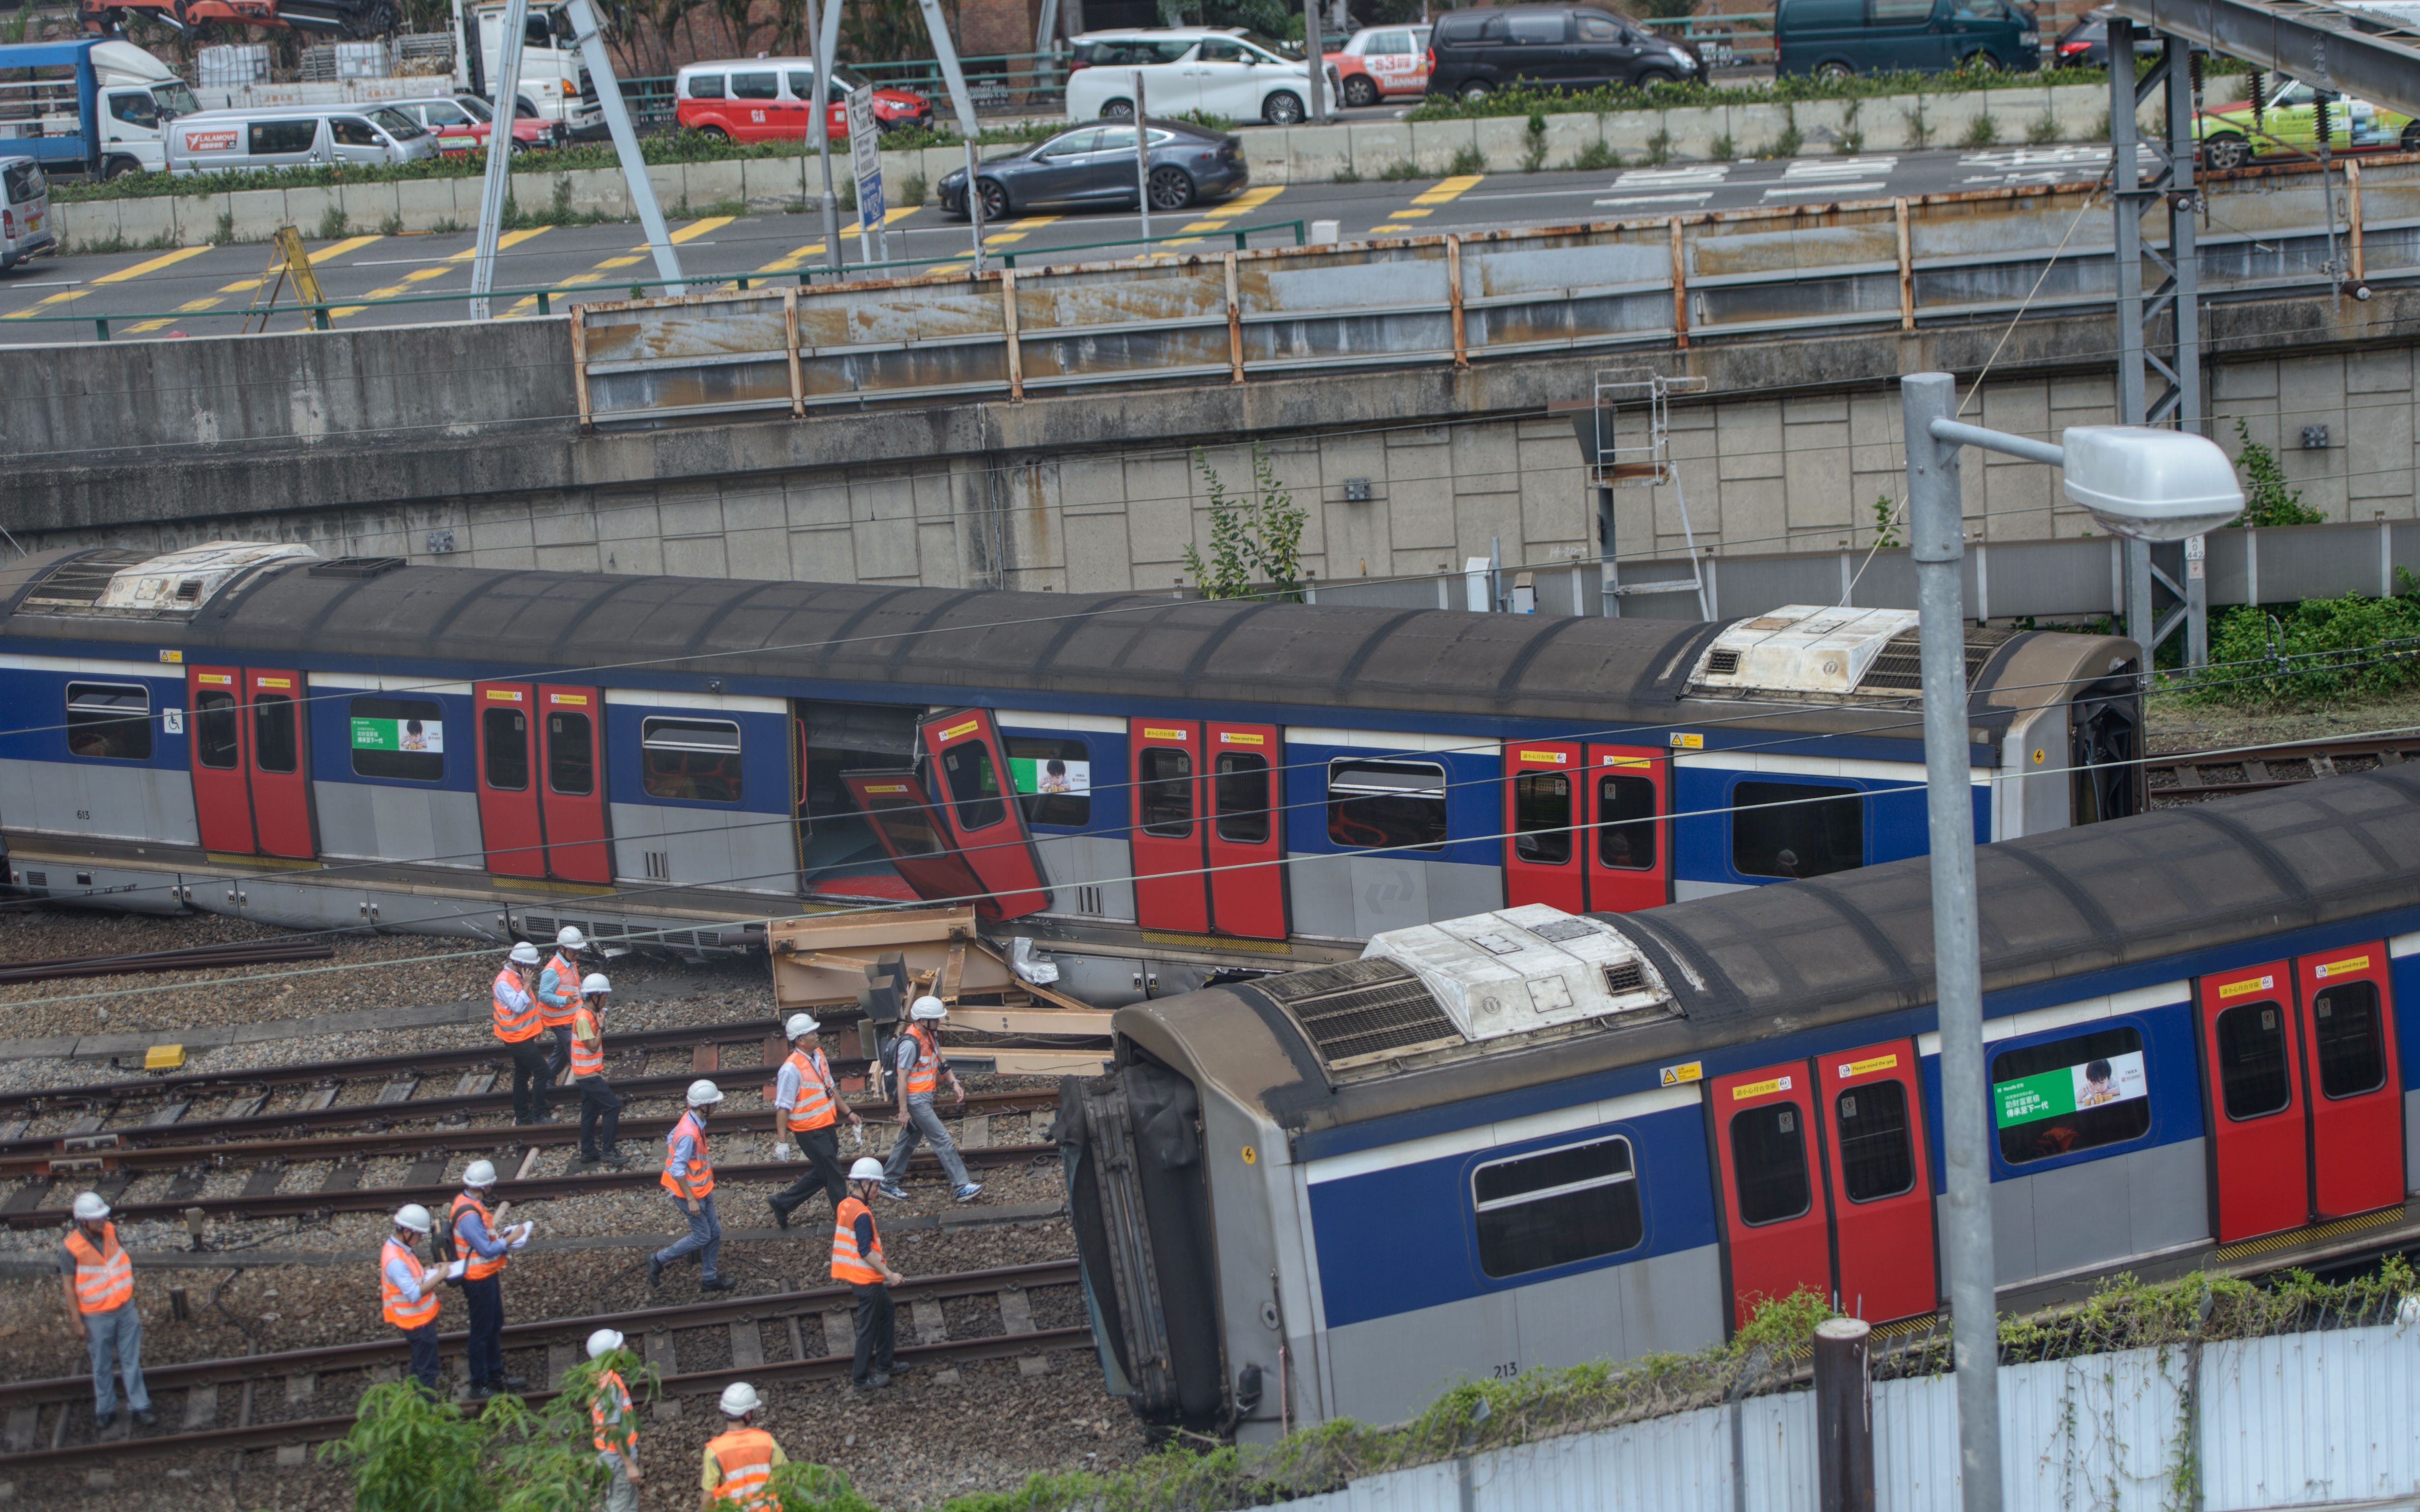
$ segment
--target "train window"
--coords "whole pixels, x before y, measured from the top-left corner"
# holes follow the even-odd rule
[[[240,761],[238,718],[235,696],[229,691],[207,689],[197,692],[194,698],[196,757],[202,766],[214,769],[232,769]]]
[[[905,796],[877,796],[867,795],[867,811],[901,856],[911,857],[938,855],[945,849],[927,809]]]
[[[1406,847],[1442,850],[1448,832],[1445,770],[1436,764],[1339,759],[1329,764],[1327,812],[1329,839],[1337,845],[1352,847]]]
[[[1658,842],[1655,785],[1651,779],[1637,777],[1602,776],[1598,779],[1597,810],[1599,860],[1606,868],[1648,871],[1656,865]]]
[[[1003,820],[1007,812],[986,742],[970,739],[945,750],[940,760],[960,829],[967,831],[981,830]]]
[[[1090,750],[1079,739],[1008,737],[1006,747],[1013,780],[1029,823],[1073,827],[1084,827],[1090,823]]]
[[[2373,1091],[2385,1082],[2385,1067],[2380,994],[2375,983],[2355,980],[2330,987],[2317,994],[2312,1002],[2322,1094],[2333,1100]]]
[[[147,760],[152,752],[148,690],[144,686],[70,682],[66,689],[66,726],[69,749],[73,756],[94,759]]]
[[[1994,1118],[2002,1158],[2012,1165],[2138,1138],[2149,1132],[2151,1120],[2140,1030],[2121,1026],[2005,1051],[1991,1059]]]
[[[1782,878],[1812,877],[1863,866],[1863,800],[1856,789],[1807,783],[1741,781],[1733,792],[1732,864],[1739,874]]]
[[[485,781],[489,788],[501,791],[523,791],[528,787],[530,767],[526,717],[520,709],[490,707],[482,713],[482,732],[485,752]]]
[[[1481,1268],[1488,1276],[1502,1278],[1630,1249],[1641,1242],[1645,1227],[1629,1140],[1613,1137],[1481,1165],[1472,1175]]]
[[[349,714],[352,769],[358,776],[426,781],[442,781],[444,772],[442,708],[434,701],[357,697],[349,702]]]
[[[742,797],[742,777],[739,726],[730,721],[646,717],[642,723],[642,788],[649,797],[737,804]]]
[[[1841,1180],[1846,1196],[1854,1204],[1905,1194],[1915,1185],[1915,1165],[1905,1088],[1900,1081],[1886,1080],[1864,1084],[1838,1094],[1835,1101]]]
[[[1809,1211],[1811,1196],[1800,1110],[1793,1103],[1778,1103],[1743,1110],[1731,1119],[1730,1131],[1733,1170],[1741,1222],[1752,1227],[1797,1217]]]
[[[2274,1114],[2288,1106],[2292,1098],[2285,1011],[2277,1001],[2268,1000],[2229,1008],[2219,1014],[2214,1025],[2224,1111],[2230,1119],[2241,1120]]]
[[[1214,800],[1218,839],[1237,845],[1265,843],[1270,834],[1270,787],[1269,764],[1265,756],[1252,752],[1222,751],[1214,763]]]
[[[594,744],[591,719],[588,715],[556,712],[547,715],[547,758],[549,785],[555,794],[569,796],[585,796],[594,791]]]
[[[1144,834],[1179,839],[1190,835],[1193,822],[1192,769],[1190,752],[1175,748],[1146,748],[1139,753],[1140,815]]]
[[[296,772],[299,764],[298,727],[294,702],[288,695],[256,691],[253,712],[253,751],[256,769],[267,773],[281,774]]]
[[[1513,779],[1513,810],[1514,853],[1521,861],[1541,865],[1563,865],[1572,856],[1573,793],[1570,777],[1559,772],[1520,774]]]

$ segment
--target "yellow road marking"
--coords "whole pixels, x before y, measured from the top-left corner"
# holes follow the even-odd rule
[[[406,275],[404,281],[369,291],[366,298],[375,299],[393,298],[409,292],[411,284],[442,277],[458,266],[475,260],[477,250],[475,245],[451,255],[439,266],[417,270]],[[552,228],[545,226],[505,232],[499,238],[498,250],[503,251],[525,242]],[[359,313],[367,306],[355,305],[334,308],[329,312],[332,319]]]
[[[313,255],[311,259],[315,267],[322,265],[329,259],[357,251],[380,239],[379,235],[363,235],[335,242]],[[221,285],[219,294],[253,292],[275,280],[274,272]],[[175,323],[173,316],[142,321],[127,328],[129,334],[141,334],[164,328]],[[217,298],[204,298],[178,305],[179,313],[196,313],[216,308],[225,301]]]
[[[1481,181],[1483,175],[1469,175],[1448,177],[1442,180],[1429,191],[1416,196],[1412,203],[1416,205],[1434,205],[1446,203],[1473,188]]]
[[[1182,228],[1187,232],[1224,230],[1223,223],[1243,215],[1266,204],[1283,193],[1284,186],[1265,186],[1249,190],[1217,207],[1202,212],[1203,219]]]
[[[129,268],[92,279],[91,285],[118,284],[164,269],[210,250],[208,244],[177,249]],[[24,318],[48,306],[65,303],[84,297],[91,291],[91,286],[49,295],[23,310],[10,312],[1,318]]]
[[[1389,213],[1396,219],[1411,219],[1424,217],[1434,213],[1430,208],[1404,208]]]
[[[684,244],[692,239],[730,224],[736,218],[728,216],[703,217],[669,234],[668,240],[674,244]],[[644,254],[649,249],[644,243],[628,249],[634,253]]]
[[[374,233],[351,238],[335,242],[310,255],[314,268],[325,266],[329,259],[348,255],[379,241],[381,238]]]

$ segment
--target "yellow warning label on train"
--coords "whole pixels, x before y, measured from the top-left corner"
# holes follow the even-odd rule
[[[2340,976],[2366,968],[2370,964],[2369,955],[2363,955],[2339,961],[2321,964],[2315,970],[2316,979],[2324,980],[2334,976]]]
[[[2220,988],[2217,996],[2223,1001],[2257,993],[2273,990],[2274,980],[2273,975],[2264,975],[2258,978],[2228,984]]]
[[[970,719],[958,725],[946,729],[940,733],[939,739],[943,741],[953,740],[974,731],[978,728],[980,720]]]
[[[1734,1087],[1730,1093],[1735,1101],[1778,1092],[1786,1092],[1792,1089],[1792,1078],[1787,1074],[1761,1081]]]
[[[1900,1057],[1894,1053],[1884,1055],[1843,1064],[1839,1068],[1839,1075],[1842,1079],[1897,1069]]]

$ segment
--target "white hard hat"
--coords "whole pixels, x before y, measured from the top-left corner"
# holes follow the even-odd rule
[[[786,1037],[794,1041],[818,1032],[819,1025],[811,1014],[800,1012],[790,1016],[784,1025]]]
[[[464,1171],[463,1180],[465,1186],[486,1187],[494,1185],[497,1180],[497,1172],[491,1162],[482,1159],[472,1162]]]
[[[885,1164],[878,1158],[867,1156],[857,1159],[849,1169],[848,1177],[849,1180],[884,1180],[887,1175]]]
[[[72,1203],[72,1217],[79,1221],[100,1221],[107,1218],[112,1211],[109,1204],[95,1192],[87,1191],[77,1195]]]
[[[567,924],[559,929],[556,940],[558,946],[576,950],[584,949],[587,942],[582,931],[576,926]]]
[[[601,973],[591,973],[584,978],[581,984],[581,991],[583,995],[589,995],[609,994],[613,990],[609,978]]]
[[[759,1396],[752,1386],[744,1381],[737,1381],[726,1387],[720,1396],[720,1411],[728,1418],[737,1418],[759,1410],[762,1404]]]
[[[592,1360],[622,1348],[625,1341],[622,1333],[610,1328],[601,1328],[591,1334],[586,1342],[586,1354]]]
[[[399,1209],[394,1216],[396,1227],[426,1234],[431,1230],[432,1224],[428,1210],[420,1204],[407,1204]]]
[[[911,1019],[920,1020],[938,1020],[947,1016],[947,1008],[937,996],[925,995],[915,1000],[910,1009]]]
[[[715,1103],[723,1100],[723,1095],[713,1081],[706,1079],[700,1079],[692,1082],[687,1090],[686,1097],[687,1104],[692,1108]]]
[[[535,945],[525,941],[515,944],[509,954],[509,959],[513,964],[534,965],[540,964],[540,955]]]

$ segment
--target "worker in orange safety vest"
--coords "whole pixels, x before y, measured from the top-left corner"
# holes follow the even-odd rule
[[[550,1121],[546,1097],[551,1040],[545,1036],[540,1005],[533,991],[541,959],[535,947],[523,941],[512,947],[507,961],[492,982],[492,1032],[513,1058],[512,1095],[515,1124],[523,1125]]]
[[[831,1256],[831,1278],[852,1288],[856,1323],[852,1383],[861,1390],[889,1386],[892,1377],[911,1367],[895,1362],[895,1304],[889,1288],[905,1281],[886,1261],[870,1200],[885,1180],[884,1163],[868,1155],[856,1161],[848,1173],[848,1194],[837,1207]]]
[[[410,1346],[410,1373],[428,1394],[437,1392],[441,1365],[438,1341],[439,1295],[429,1288],[449,1271],[445,1265],[421,1263],[414,1250],[415,1242],[431,1234],[434,1225],[426,1206],[407,1203],[396,1212],[393,1231],[383,1244],[380,1258],[381,1315],[386,1321],[400,1330]]]
[[[603,1512],[639,1512],[636,1486],[644,1480],[637,1452],[639,1433],[630,1393],[617,1367],[605,1364],[597,1377],[595,1396],[591,1398],[592,1442],[599,1462],[610,1473]],[[625,1347],[625,1335],[612,1328],[600,1328],[589,1336],[585,1348],[590,1360],[601,1362]]]
[[[77,1337],[86,1343],[93,1371],[96,1429],[111,1428],[116,1418],[116,1377],[122,1372],[134,1423],[147,1428],[156,1424],[140,1365],[140,1315],[132,1300],[132,1259],[118,1242],[108,1202],[89,1190],[75,1196],[71,1210],[73,1224],[65,1241],[61,1268],[71,1323]]]
[[[706,1443],[703,1460],[701,1509],[713,1508],[718,1502],[727,1502],[746,1512],[778,1512],[781,1504],[769,1486],[772,1469],[788,1462],[786,1455],[769,1433],[754,1426],[754,1415],[762,1407],[761,1397],[748,1382],[734,1382],[722,1392],[719,1407],[731,1427]]]

